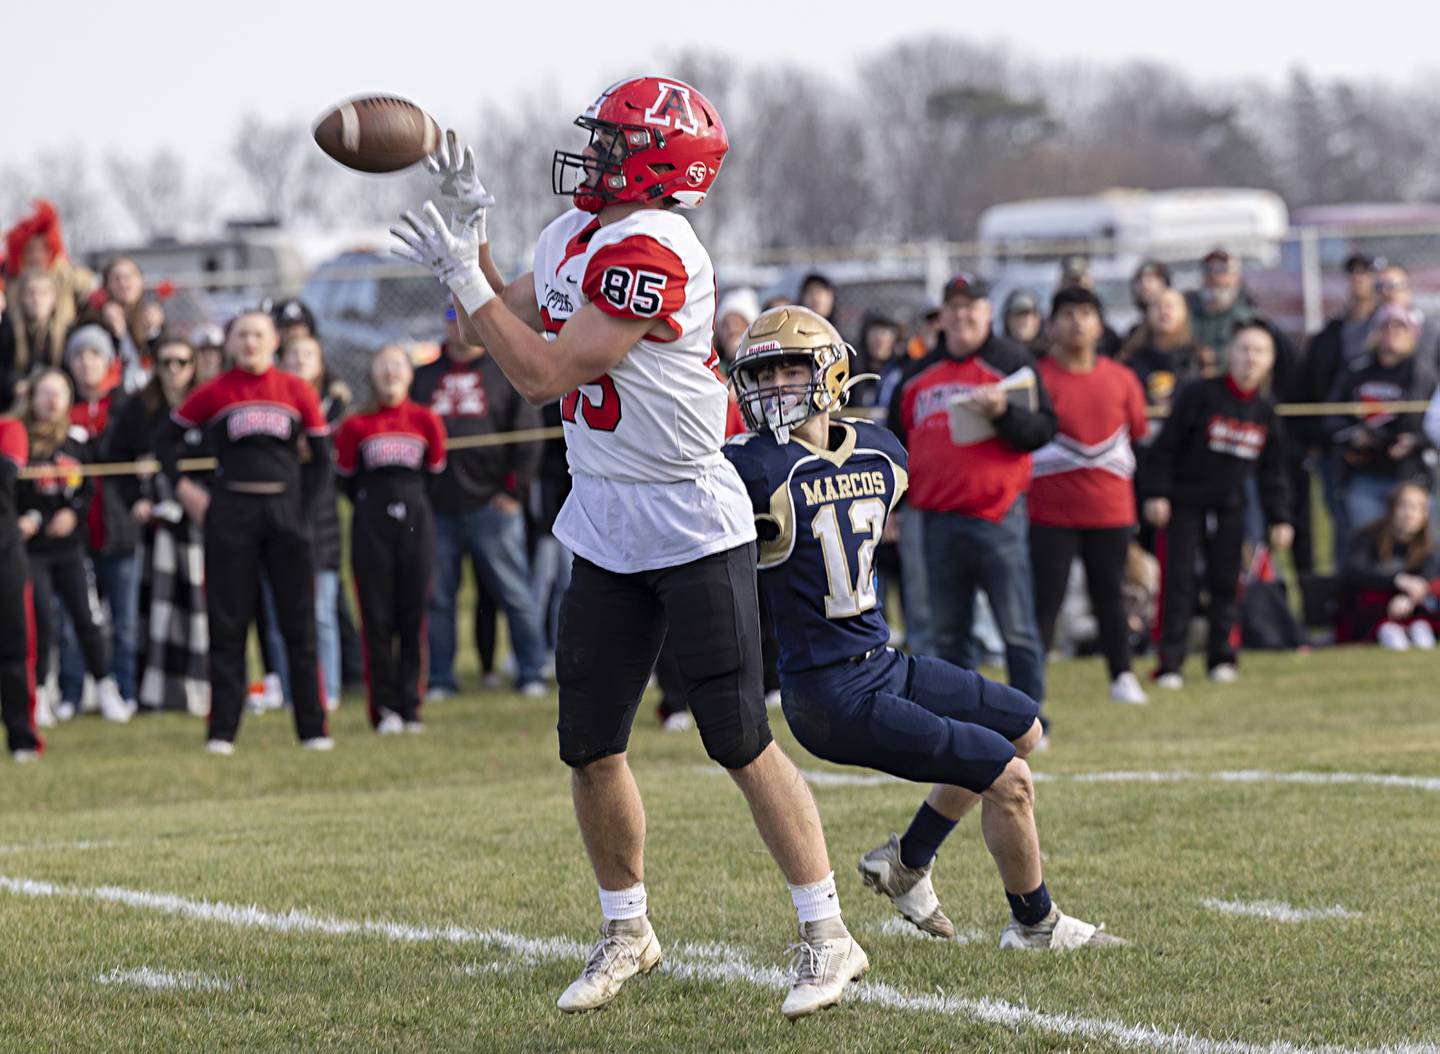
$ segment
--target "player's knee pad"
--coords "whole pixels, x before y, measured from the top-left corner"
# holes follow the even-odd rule
[[[753,762],[774,740],[767,720],[763,713],[758,720],[718,729],[701,728],[702,741],[709,757],[728,770],[741,769]]]

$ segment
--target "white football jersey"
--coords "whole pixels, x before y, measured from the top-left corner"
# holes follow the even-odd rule
[[[539,237],[534,256],[534,285],[545,331],[552,340],[567,320],[587,302],[618,319],[654,319],[657,327],[606,374],[566,395],[560,402],[568,462],[575,486],[556,524],[556,537],[590,561],[621,573],[676,565],[754,539],[753,519],[742,483],[722,454],[729,397],[712,347],[716,288],[712,263],[686,219],[671,211],[646,208],[602,228],[594,215],[572,209],[552,222]]]

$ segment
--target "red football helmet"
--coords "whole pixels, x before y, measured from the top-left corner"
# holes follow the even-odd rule
[[[716,109],[698,90],[678,80],[661,77],[638,77],[619,82],[607,89],[574,123],[592,133],[590,147],[582,153],[555,151],[551,179],[555,193],[572,197],[576,207],[592,214],[613,203],[655,201],[669,196],[682,208],[698,208],[713,183],[728,149],[728,138]]]

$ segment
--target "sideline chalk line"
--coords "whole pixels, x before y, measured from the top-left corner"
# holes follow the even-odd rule
[[[501,930],[468,928],[456,925],[418,926],[383,920],[345,920],[292,909],[284,913],[112,886],[85,887],[0,875],[0,890],[22,897],[79,899],[118,904],[184,918],[281,933],[310,933],[334,936],[377,936],[391,941],[489,945],[529,962],[582,961],[589,948],[567,937],[533,938]],[[1120,1046],[1198,1054],[1440,1054],[1440,1045],[1432,1043],[1381,1046],[1373,1048],[1307,1047],[1286,1042],[1259,1044],[1230,1039],[1212,1039],[1180,1031],[1065,1013],[1049,1013],[993,998],[974,999],[936,994],[910,994],[884,983],[862,982],[848,991],[846,1000],[898,1011],[929,1013],[963,1018],[1008,1029],[1023,1028],[1073,1038],[1109,1042]],[[787,974],[777,967],[755,965],[736,949],[710,944],[672,945],[662,969],[673,976],[709,982],[746,984],[775,992],[788,988]]]

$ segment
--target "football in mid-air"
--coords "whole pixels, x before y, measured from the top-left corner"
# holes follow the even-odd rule
[[[416,163],[435,150],[440,140],[440,132],[436,123],[423,109],[406,99],[388,95],[374,95],[354,98],[341,103],[323,115],[314,127],[314,140],[327,155],[348,168],[367,173],[385,173],[399,171]]]

